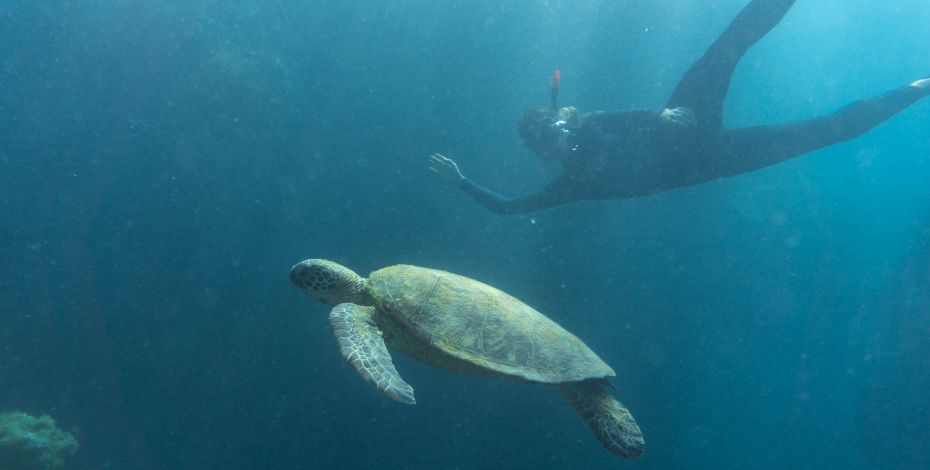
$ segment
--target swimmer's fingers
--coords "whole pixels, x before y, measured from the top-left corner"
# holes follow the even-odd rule
[[[451,159],[440,154],[436,153],[429,156],[429,162],[431,166],[433,165],[441,167],[445,167],[456,166],[455,162]]]
[[[693,127],[697,125],[697,120],[696,113],[689,108],[681,107],[676,109],[679,113],[680,121],[681,122],[688,127]]]
[[[692,109],[682,107],[671,109],[667,109],[662,112],[662,117],[669,123],[678,127],[689,128],[696,126],[697,122],[696,115]]]
[[[430,165],[433,166],[433,165],[443,167],[456,166],[454,160],[437,153],[433,153],[435,154],[430,155],[429,160]]]
[[[430,170],[438,173],[439,171],[438,167],[445,165],[444,159],[447,158],[440,154],[434,153],[429,156],[428,163]]]
[[[452,159],[437,153],[430,154],[428,165],[430,170],[442,176],[451,180],[460,180],[464,178],[456,163]]]

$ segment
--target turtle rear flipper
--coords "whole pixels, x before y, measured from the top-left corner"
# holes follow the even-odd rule
[[[593,432],[602,445],[614,454],[626,458],[636,458],[644,452],[644,442],[641,431],[630,412],[605,389],[606,380],[586,380],[579,382],[573,382],[560,384],[560,389],[563,395]]]
[[[336,306],[331,312],[329,319],[344,359],[370,384],[389,397],[406,404],[415,404],[413,388],[402,379],[394,366],[379,329],[372,318],[374,307],[364,307],[349,303],[343,303]]]

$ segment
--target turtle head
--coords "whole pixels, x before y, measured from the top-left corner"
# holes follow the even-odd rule
[[[326,305],[333,306],[341,303],[348,302],[364,305],[369,305],[373,303],[367,292],[366,280],[351,270],[337,263],[321,259],[308,259],[298,263],[291,268],[289,276],[291,283],[300,290],[310,297]]]

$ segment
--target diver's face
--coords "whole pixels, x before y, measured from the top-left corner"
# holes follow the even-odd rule
[[[551,119],[547,119],[541,121],[534,125],[531,132],[525,137],[524,141],[525,145],[535,153],[539,157],[544,160],[549,161],[557,158],[559,153],[559,142],[561,137],[568,132],[565,121],[558,121]]]

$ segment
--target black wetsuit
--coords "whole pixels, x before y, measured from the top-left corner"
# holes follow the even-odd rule
[[[641,110],[612,113],[594,113],[583,116],[580,127],[569,132],[559,152],[563,173],[539,192],[512,199],[499,195],[466,179],[461,184],[462,189],[479,203],[501,214],[527,213],[577,200],[637,197],[670,189],[693,185],[755,170],[859,136],[930,93],[930,90],[905,86],[866,100],[855,102],[830,115],[792,123],[729,129],[723,128],[723,106],[733,72],[743,54],[777,24],[796,0],[753,0],[739,14],[720,37],[688,71],[667,103],[666,108],[686,107],[695,111],[698,123],[693,129],[683,130],[663,121],[659,111]]]

